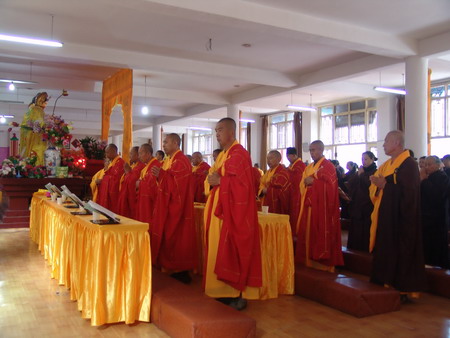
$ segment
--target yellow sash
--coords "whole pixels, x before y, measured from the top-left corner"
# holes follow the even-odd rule
[[[293,161],[295,162],[289,165],[288,169],[291,169],[292,171],[292,169],[295,165],[297,162],[301,161],[303,160],[299,157],[296,161]]]
[[[93,197],[92,198],[93,201],[96,202],[98,195],[98,187],[96,183],[97,178],[98,179],[102,179],[106,170],[102,169],[98,171],[92,178],[90,185]]]
[[[222,177],[224,174],[224,169],[223,165],[225,161],[229,158],[228,154],[230,149],[235,145],[240,143],[238,143],[236,139],[231,146],[225,151],[221,151],[216,159],[216,160],[209,170],[209,175],[213,174],[215,172],[219,172],[219,170]],[[207,196],[209,196],[211,188],[210,184],[208,183],[208,179],[206,178],[204,182],[205,194]]]
[[[197,171],[202,163],[204,163],[202,162],[204,161],[200,162],[200,164],[196,166],[193,167],[192,170],[193,173]]]
[[[124,181],[126,174],[125,172],[121,177],[119,185],[119,191],[121,190],[123,181]],[[136,167],[137,163],[138,162],[131,164],[131,170],[132,170]]]
[[[268,187],[271,180],[274,174],[278,167],[278,166],[274,168],[267,171],[262,177],[260,181],[260,184],[258,192],[258,196],[260,195],[263,189]]]
[[[376,238],[376,234],[378,222],[378,218],[379,208],[382,200],[383,194],[383,189],[378,190],[377,186],[373,184],[370,185],[369,190],[370,197],[374,206],[373,211],[371,215],[371,219],[370,238],[369,251],[372,252],[375,244]],[[394,161],[388,160],[381,165],[374,175],[378,177],[386,177],[394,174],[394,184],[397,184],[396,177],[396,170],[410,155],[409,150],[406,150],[400,154]]]
[[[299,225],[304,211],[304,207],[306,196],[306,192],[308,188],[303,182],[304,182],[305,178],[310,177],[308,176],[313,176],[317,179],[317,172],[322,168],[321,165],[325,158],[326,157],[322,157],[317,163],[312,163],[307,166],[304,171],[303,174],[302,178],[300,182],[300,186],[301,200],[299,216],[297,222],[296,229],[296,233],[298,233],[299,229]]]
[[[178,150],[172,155],[165,159],[162,168],[163,170],[167,170],[172,166],[173,160],[176,154],[180,152],[182,150]]]
[[[138,178],[142,181],[145,177],[150,166],[153,161],[157,161],[157,160],[154,156],[142,170],[140,174],[140,178]]]

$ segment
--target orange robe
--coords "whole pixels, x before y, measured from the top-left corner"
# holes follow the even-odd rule
[[[290,222],[293,235],[296,235],[296,228],[298,220],[298,216],[300,211],[300,205],[301,199],[300,188],[300,184],[304,170],[305,170],[306,166],[299,157],[295,162],[288,167],[289,174],[290,174],[291,189],[290,208]]]
[[[285,214],[289,214],[290,208],[291,183],[290,180],[289,171],[281,165],[279,165],[275,168],[270,170],[265,174],[261,180],[260,191],[265,188],[268,190],[263,198],[262,203],[263,206],[268,206],[271,213]]]
[[[322,270],[333,271],[335,265],[343,265],[343,260],[341,244],[341,233],[339,204],[338,185],[335,167],[331,162],[322,157],[320,160],[307,166],[304,172],[300,186],[301,200],[301,207],[297,227],[297,240],[295,258],[295,262],[311,267]],[[312,186],[306,187],[304,183],[304,179],[312,175],[314,179]]]
[[[121,178],[124,173],[124,160],[118,155],[109,165],[99,186],[98,195],[98,199],[97,203],[117,214],[119,213],[119,190],[120,182]]]
[[[207,260],[204,283],[206,294],[211,297],[236,297],[243,291],[242,295],[246,298],[257,298],[257,288],[262,286],[262,268],[259,229],[257,214],[252,165],[248,152],[236,142],[227,150],[220,153],[210,172],[216,172],[221,176],[220,185],[214,187],[209,195],[205,210],[205,226],[207,253]]]
[[[157,180],[158,190],[153,222],[151,232],[151,245],[153,264],[166,270],[178,271],[193,270],[197,265],[197,250],[196,233],[194,221],[194,210],[192,188],[193,179],[192,174],[192,167],[189,160],[179,149],[174,155],[165,160]]]
[[[151,231],[151,227],[153,223],[153,215],[156,201],[157,191],[157,183],[156,178],[151,172],[151,168],[155,166],[160,168],[163,164],[155,158],[152,158],[142,171],[141,171],[139,188],[137,194],[137,212],[136,219],[142,222],[148,223]]]
[[[102,179],[104,176],[105,170],[103,169],[101,169],[93,176],[91,181],[90,186],[92,194],[92,201],[97,202],[98,194],[98,190],[99,190],[97,185],[96,182],[97,179]]]
[[[193,178],[194,202],[205,203],[206,199],[204,187],[204,182],[208,174],[210,167],[208,163],[202,161],[199,165],[193,167],[192,170]]]
[[[137,200],[136,183],[140,176],[141,171],[146,165],[139,161],[132,165],[132,169],[129,173],[122,175],[119,197],[119,214],[129,218],[136,219],[136,204]]]

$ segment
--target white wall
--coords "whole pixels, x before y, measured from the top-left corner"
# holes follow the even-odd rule
[[[302,161],[310,161],[310,155],[308,149],[310,143],[315,140],[319,139],[319,116],[320,112],[319,111],[315,112],[302,112],[302,143],[303,141],[302,150]]]
[[[382,98],[377,99],[377,110],[378,114],[377,121],[377,142],[378,162],[379,166],[389,158],[385,155],[383,147],[384,139],[387,133],[392,130],[396,129],[396,99],[395,95],[388,95]]]

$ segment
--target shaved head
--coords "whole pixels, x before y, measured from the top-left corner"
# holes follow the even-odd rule
[[[320,140],[316,140],[311,143],[309,147],[310,155],[314,162],[316,162],[322,158],[323,157],[324,147],[324,143]]]
[[[172,134],[168,134],[166,137],[170,139],[179,146],[181,145],[181,139],[179,135],[175,133],[170,133]]]
[[[282,157],[281,153],[279,151],[275,150],[270,150],[267,156],[267,164],[269,165],[270,169],[274,169],[275,168],[280,164]]]
[[[403,131],[395,130],[390,132],[386,135],[383,146],[386,155],[393,157],[397,156],[404,151],[404,144],[405,144]]]
[[[130,148],[130,162],[132,163],[136,163],[139,159],[138,153],[139,149],[139,147],[137,146]]]
[[[139,147],[139,160],[144,163],[146,164],[152,159],[153,149],[151,145],[147,143],[143,144]]]
[[[153,149],[151,145],[147,143],[140,145],[140,149],[142,149],[142,151],[148,153],[153,154]]]
[[[233,143],[236,139],[236,122],[232,119],[227,117],[220,120],[217,124],[215,130],[216,134],[216,138],[222,149],[227,150]]]
[[[118,154],[118,149],[116,145],[114,144],[110,144],[106,147],[105,152],[105,154],[107,158],[111,161],[114,160],[115,156],[116,158]]]
[[[192,155],[192,164],[195,166],[199,165],[203,160],[203,155],[199,152],[194,152]]]

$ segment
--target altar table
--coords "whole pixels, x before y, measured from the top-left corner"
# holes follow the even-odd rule
[[[143,223],[120,216],[121,224],[97,225],[90,222],[92,216],[74,216],[70,212],[78,209],[69,209],[50,200],[42,193],[34,193],[31,204],[30,227],[30,236],[46,259],[51,267],[51,277],[57,280],[60,285],[64,285],[70,289],[70,298],[77,301],[78,308],[83,318],[90,318],[93,326],[119,322],[130,324],[136,321],[150,321],[151,291],[151,265],[150,242],[147,223]]]
[[[273,213],[265,214],[258,212],[258,218],[260,229],[260,235],[262,266],[263,285],[259,291],[259,299],[265,299],[276,298],[280,295],[290,295],[294,294],[294,258],[293,243],[290,224],[288,215],[274,214]],[[205,252],[204,204],[195,203],[195,222],[199,255],[198,272],[203,273],[204,266]]]

